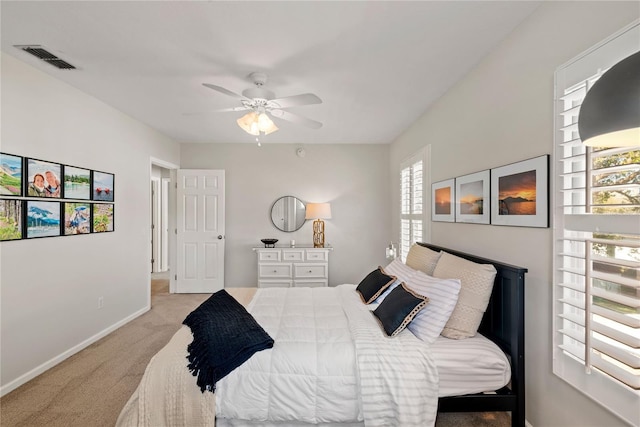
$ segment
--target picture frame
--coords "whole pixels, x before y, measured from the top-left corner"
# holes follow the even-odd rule
[[[47,237],[55,237],[61,235],[61,203],[57,201],[31,200],[26,200],[25,215],[26,232],[24,236],[28,239]]]
[[[455,217],[455,222],[467,223],[490,224],[490,170],[483,171],[474,173],[455,178],[455,198],[456,202]]]
[[[114,204],[104,203],[92,203],[92,233],[113,232],[114,230]]]
[[[94,170],[92,174],[92,200],[96,201],[109,202],[114,202],[114,174],[105,172],[97,171]]]
[[[52,198],[60,199],[62,195],[61,189],[62,165],[60,164],[31,158],[27,158],[25,163],[26,167],[25,173],[26,177],[26,197]]]
[[[91,203],[85,202],[65,202],[63,207],[64,217],[64,221],[63,234],[66,236],[83,234],[87,234],[91,233],[92,219],[92,208]]]
[[[498,225],[549,228],[549,179],[548,175],[549,163],[549,154],[499,167],[491,170],[491,225]]]
[[[451,222],[455,222],[455,179],[447,179],[449,180],[440,181],[432,184],[432,205],[431,209],[432,213],[432,221]]]
[[[10,199],[0,198],[0,241],[4,241],[19,240],[23,238],[23,200],[17,199]]]
[[[63,197],[66,199],[91,200],[91,196],[92,176],[91,171],[92,170],[73,166],[64,165],[64,174]]]
[[[24,160],[22,156],[5,153],[0,152],[0,196],[15,196],[19,197],[23,195],[23,168]]]

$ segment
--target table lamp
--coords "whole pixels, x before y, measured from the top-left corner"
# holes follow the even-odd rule
[[[319,248],[324,248],[324,223],[323,219],[331,219],[331,208],[329,203],[307,203],[306,210],[305,219],[315,219],[313,223],[313,239],[314,247]]]

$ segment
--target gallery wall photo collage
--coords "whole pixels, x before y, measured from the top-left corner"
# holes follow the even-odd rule
[[[468,223],[545,228],[549,227],[549,155],[543,155],[538,157],[437,182],[432,184],[432,221]]]
[[[79,235],[114,231],[114,174],[80,167],[0,152],[0,241],[6,241],[50,237]]]

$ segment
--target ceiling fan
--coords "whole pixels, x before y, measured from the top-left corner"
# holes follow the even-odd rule
[[[322,123],[285,110],[289,108],[322,103],[321,99],[314,94],[310,93],[303,94],[280,98],[276,98],[274,92],[263,87],[267,80],[267,74],[254,72],[249,75],[255,86],[243,91],[241,95],[219,86],[207,83],[202,84],[208,88],[240,100],[241,106],[219,109],[212,112],[225,112],[250,111],[245,115],[237,120],[238,125],[247,132],[253,135],[268,134],[279,130],[268,115],[314,129],[322,128]]]

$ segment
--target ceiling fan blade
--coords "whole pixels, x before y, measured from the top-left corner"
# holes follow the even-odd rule
[[[250,110],[252,109],[249,107],[241,106],[237,106],[239,107],[232,107],[228,108],[196,112],[190,112],[184,113],[182,114],[188,116],[193,115],[199,115],[212,113],[229,112],[234,112]]]
[[[251,99],[239,94],[233,92],[229,90],[222,87],[211,84],[205,83],[203,83],[204,86],[219,92],[238,99],[243,100],[251,101]]]
[[[272,109],[270,112],[273,116],[294,123],[303,125],[315,129],[320,129],[323,125],[322,123],[293,113],[278,109]]]
[[[287,108],[297,106],[309,105],[322,103],[322,101],[319,97],[314,94],[308,93],[304,94],[269,100],[269,104],[273,104],[273,108]]]
[[[251,107],[241,106],[237,106],[239,107],[233,107],[221,109],[211,110],[210,112],[216,113],[221,112],[235,112],[242,111],[251,110]]]

